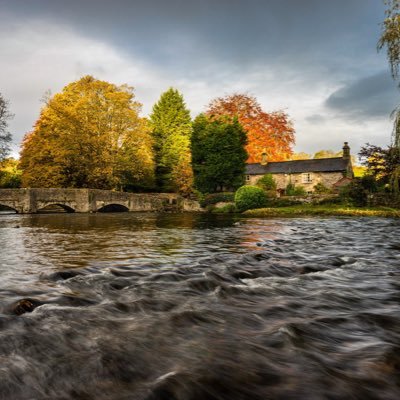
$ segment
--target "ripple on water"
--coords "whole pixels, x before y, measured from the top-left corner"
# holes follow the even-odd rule
[[[0,256],[0,399],[122,399],[154,400],[243,399],[400,399],[400,255],[397,250],[400,227],[399,221],[380,219],[311,219],[238,220],[233,217],[182,215],[129,214],[125,215],[106,215],[14,216],[0,219],[0,242],[4,244]]]

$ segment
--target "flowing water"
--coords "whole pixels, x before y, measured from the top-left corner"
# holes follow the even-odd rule
[[[294,219],[242,219],[238,217],[182,214],[126,214],[92,215],[0,215],[0,399],[97,400],[148,400],[383,399],[400,400],[400,220],[356,218]]]

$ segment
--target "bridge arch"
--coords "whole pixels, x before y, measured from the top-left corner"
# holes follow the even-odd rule
[[[4,211],[6,212],[15,213],[19,213],[19,210],[13,207],[15,206],[8,204],[2,202],[1,204],[0,202],[0,212]]]
[[[33,214],[38,212],[50,205],[57,205],[61,207],[63,211],[81,213],[97,212],[134,211],[151,211],[176,210],[183,209],[199,211],[199,206],[195,204],[191,204],[191,200],[183,200],[179,195],[173,194],[132,193],[90,189],[47,188],[22,188],[18,189],[0,189],[0,204],[13,208],[20,214]],[[172,204],[175,200],[177,204]]]
[[[111,203],[106,205],[105,205],[98,209],[97,212],[103,213],[112,212],[129,212],[129,208],[127,206],[120,204],[115,203]]]
[[[60,212],[73,213],[75,212],[74,208],[66,204],[60,203],[47,203],[49,204],[42,205],[37,209],[37,213],[58,213]]]

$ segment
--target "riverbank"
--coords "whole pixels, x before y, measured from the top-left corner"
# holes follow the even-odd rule
[[[383,217],[400,218],[400,209],[396,209],[388,207],[355,207],[340,205],[315,205],[304,204],[300,205],[284,207],[266,208],[256,209],[245,211],[242,215],[249,217],[286,217],[309,216],[358,216]]]

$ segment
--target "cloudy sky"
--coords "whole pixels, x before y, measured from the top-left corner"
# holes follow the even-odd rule
[[[30,130],[39,113],[45,91],[58,92],[67,84],[87,74],[118,84],[125,83],[134,86],[137,98],[143,105],[143,114],[147,115],[162,92],[172,86],[181,90],[193,116],[203,111],[212,98],[236,92],[244,92],[255,95],[266,111],[285,110],[293,120],[296,131],[296,151],[314,152],[320,149],[340,149],[344,140],[349,141],[354,153],[366,142],[382,145],[389,144],[391,133],[390,112],[399,101],[399,94],[390,76],[384,52],[377,54],[376,47],[384,14],[383,0],[118,0],[0,0],[0,91],[10,102],[15,117],[10,126],[14,139],[14,156],[17,152],[22,136]]]

